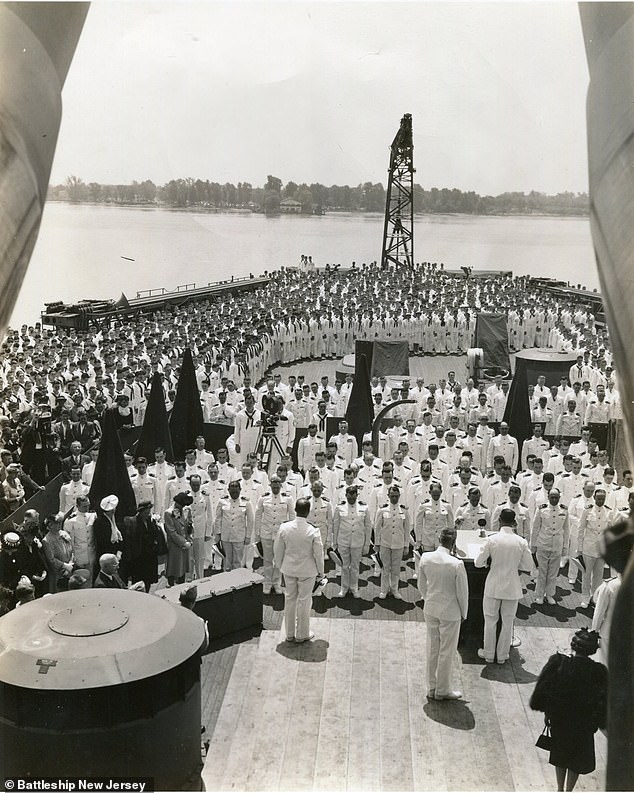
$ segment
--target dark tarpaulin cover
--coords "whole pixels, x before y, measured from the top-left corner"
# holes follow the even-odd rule
[[[178,382],[176,395],[169,422],[173,450],[177,460],[183,460],[186,449],[193,448],[197,436],[203,434],[203,415],[199,389],[196,379],[191,351],[188,347],[184,353],[180,376]]]
[[[156,447],[161,447],[165,449],[167,460],[173,463],[174,457],[170,431],[165,404],[164,394],[160,372],[154,372],[144,420],[135,453],[137,457],[146,457],[150,463],[154,460]]]
[[[483,350],[485,368],[496,366],[510,370],[507,328],[507,320],[506,315],[485,313],[478,313],[476,328],[476,339],[475,346]]]
[[[374,414],[371,392],[369,370],[366,355],[357,353],[355,357],[355,376],[346,414],[346,419],[349,425],[349,431],[356,439],[360,450],[364,433],[371,432]]]
[[[409,352],[408,343],[404,341],[374,341],[373,346],[372,362],[370,370],[371,376],[393,375],[404,376],[409,376]]]
[[[368,371],[372,372],[372,365],[374,342],[370,340],[355,340],[355,369],[356,367],[356,363],[361,355],[365,355],[368,368]],[[356,370],[355,375],[356,377]]]
[[[520,458],[523,443],[532,436],[532,425],[530,408],[528,396],[527,362],[517,357],[515,374],[510,387],[504,414],[503,420],[509,424],[509,434],[517,439]]]
[[[114,416],[115,407],[106,411],[103,421],[103,434],[100,442],[99,453],[89,493],[92,510],[96,510],[103,498],[109,495],[116,495],[120,501],[116,510],[116,516],[121,518],[125,516],[134,515],[136,511],[136,501],[126,466]]]

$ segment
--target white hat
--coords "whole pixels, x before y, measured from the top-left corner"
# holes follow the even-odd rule
[[[103,498],[100,504],[101,509],[105,511],[110,510],[114,510],[118,506],[119,500],[116,495],[110,495]]]

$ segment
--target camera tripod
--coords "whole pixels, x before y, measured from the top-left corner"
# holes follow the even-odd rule
[[[255,449],[255,452],[263,470],[268,473],[269,465],[273,450],[276,450],[281,458],[285,453],[276,435],[268,429],[260,429]]]

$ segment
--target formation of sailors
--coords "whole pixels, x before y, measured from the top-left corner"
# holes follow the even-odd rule
[[[249,293],[226,294],[193,304],[106,323],[94,330],[44,330],[39,323],[8,332],[2,345],[0,368],[2,447],[16,454],[25,443],[39,445],[37,415],[46,404],[53,422],[63,422],[45,443],[66,453],[71,426],[83,416],[83,425],[98,421],[104,410],[118,404],[121,425],[142,425],[149,384],[155,370],[161,373],[166,405],[172,407],[182,354],[186,346],[193,350],[199,370],[199,386],[213,395],[205,398],[208,419],[231,424],[241,388],[260,382],[272,365],[301,359],[337,357],[353,352],[355,338],[407,340],[412,354],[443,354],[464,352],[473,345],[476,317],[479,311],[506,312],[510,349],[519,349],[540,343],[558,349],[579,351],[592,390],[596,387],[593,371],[606,381],[611,358],[607,333],[596,325],[590,311],[532,287],[525,277],[465,278],[449,273],[435,263],[414,264],[400,268],[382,268],[376,262],[358,267],[303,271],[284,269],[271,273],[269,285]],[[55,465],[53,459],[44,465],[45,476]],[[23,464],[28,474],[30,465],[28,448]]]
[[[622,516],[629,515],[634,487],[630,471],[623,472],[620,485],[603,449],[589,427],[581,423],[579,437],[544,435],[545,422],[535,422],[533,436],[520,447],[505,422],[488,421],[503,411],[504,383],[461,385],[451,371],[437,386],[403,380],[395,390],[380,377],[372,386],[377,396],[395,402],[408,397],[414,404],[394,406],[394,425],[380,434],[378,457],[367,437],[359,450],[345,419],[338,420],[337,431],[328,438],[324,395],[334,392],[334,403],[344,405],[352,383],[330,385],[327,376],[305,397],[299,374],[286,384],[278,374],[258,390],[243,389],[244,407],[237,403],[235,431],[226,448],[209,451],[201,435],[182,461],[168,463],[163,449],[156,449],[154,460],[125,456],[137,505],[148,507],[169,548],[173,525],[181,526],[187,554],[178,542],[173,549],[180,561],[165,568],[170,580],[201,577],[209,568],[251,566],[256,553],[262,556],[266,591],[280,591],[280,576],[273,563],[273,544],[278,527],[292,516],[297,498],[308,498],[312,504],[309,519],[320,529],[324,548],[333,550],[340,579],[339,595],[359,597],[359,569],[363,555],[383,560],[380,597],[400,597],[399,582],[411,572],[402,559],[437,549],[441,530],[456,527],[473,533],[499,530],[501,510],[512,510],[516,517],[516,533],[527,540],[539,564],[535,598],[537,603],[554,603],[555,581],[564,567],[572,587],[581,571],[583,606],[589,605],[603,576],[598,553],[600,535]],[[100,556],[113,550],[109,539],[100,545],[91,529],[102,508],[91,518],[86,497],[99,448],[85,456],[79,441],[71,441],[69,456],[62,461],[66,480],[59,492],[59,514],[49,521],[68,542],[55,542],[62,566],[72,563],[96,571]],[[268,471],[262,469],[255,453],[263,398],[268,393],[289,397],[283,452]],[[296,426],[308,431],[298,444],[296,459],[289,455]],[[50,586],[64,586],[70,577],[68,568],[48,581]],[[174,504],[185,495],[193,502],[181,505],[181,522],[172,519]],[[130,527],[119,525],[123,546]],[[124,557],[123,572],[134,569]],[[532,398],[541,399],[536,383]]]
[[[599,452],[605,450],[601,427],[619,416],[620,404],[606,333],[597,327],[589,311],[533,289],[526,278],[465,279],[427,262],[400,269],[353,265],[349,270],[276,271],[266,289],[216,298],[84,331],[72,329],[62,335],[35,325],[7,333],[0,362],[3,505],[6,515],[55,474],[63,471],[66,480],[60,494],[60,512],[71,510],[89,487],[105,410],[114,408],[119,427],[142,425],[152,374],[159,371],[167,409],[172,406],[183,349],[192,348],[205,420],[235,427],[225,450],[194,449],[184,462],[170,467],[159,450],[155,461],[127,459],[139,502],[148,500],[161,520],[177,492],[187,492],[192,472],[218,490],[236,478],[246,490],[254,490],[240,473],[255,451],[264,394],[284,397],[281,449],[293,449],[296,429],[306,430],[293,460],[274,459],[273,469],[282,464],[283,489],[289,489],[298,466],[305,479],[303,488],[321,482],[323,502],[339,508],[348,486],[357,486],[359,506],[368,509],[370,529],[377,535],[376,514],[390,502],[383,470],[384,461],[391,464],[393,481],[414,532],[422,530],[415,488],[423,488],[433,507],[440,482],[440,502],[466,525],[482,510],[489,511],[488,526],[499,500],[517,480],[532,526],[534,493],[521,490],[524,480],[541,487],[540,474],[529,467],[527,448],[544,451],[543,465],[572,473],[577,463],[565,460],[572,441],[584,467],[600,471]],[[548,390],[541,379],[529,389],[537,433],[521,452],[502,421],[509,385],[500,379],[491,384],[457,383],[454,371],[436,385],[405,382],[392,389],[382,377],[371,382],[376,412],[406,396],[416,401],[393,413],[394,425],[380,436],[379,459],[357,446],[343,421],[334,436],[326,437],[327,417],[345,414],[353,381],[306,383],[300,371],[283,383],[279,374],[258,389],[254,387],[274,363],[341,355],[353,351],[355,338],[407,339],[411,353],[440,354],[464,351],[471,345],[478,311],[506,311],[511,349],[541,344],[580,352],[566,383]],[[582,495],[576,486],[565,483],[566,498]],[[471,503],[469,487],[480,488],[478,503]],[[602,480],[611,503],[613,483]],[[380,505],[371,492],[376,485],[381,488]],[[211,463],[219,466],[215,481],[208,470]],[[511,473],[495,465],[500,456]],[[598,437],[599,447],[590,443],[590,433]],[[469,476],[460,460],[467,454]],[[256,468],[254,479],[267,477]],[[249,499],[255,515],[258,500]],[[334,532],[323,539],[335,543]]]

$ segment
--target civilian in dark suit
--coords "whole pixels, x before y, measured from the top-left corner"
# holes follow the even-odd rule
[[[75,441],[79,441],[83,452],[86,452],[98,439],[100,435],[99,425],[93,421],[87,421],[85,409],[81,408],[78,412],[78,421],[72,423],[72,433]]]
[[[94,588],[127,589],[118,572],[119,563],[117,557],[113,554],[103,554],[99,560],[100,571],[95,580]]]
[[[61,412],[60,420],[53,423],[53,431],[56,432],[60,440],[60,452],[64,458],[70,453],[70,445],[74,438],[70,418],[69,411],[64,408]]]
[[[114,554],[103,554],[99,559],[100,571],[95,580],[94,587],[95,588],[127,589],[126,585],[118,574],[119,562],[117,558]],[[140,591],[144,591],[144,586],[143,582],[138,582],[133,584],[129,587],[131,590]]]
[[[70,472],[72,467],[79,467],[80,471],[86,463],[92,462],[90,456],[82,453],[81,441],[75,440],[70,445],[70,455],[62,459],[62,473],[65,484],[71,480]]]

